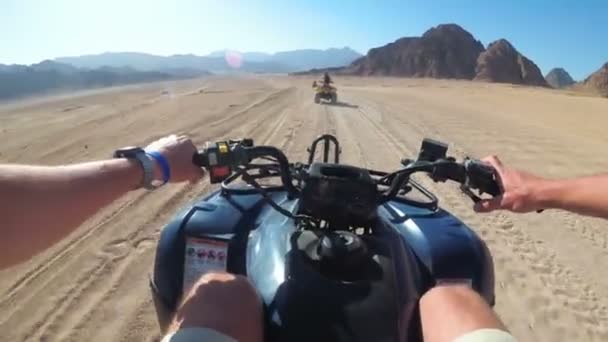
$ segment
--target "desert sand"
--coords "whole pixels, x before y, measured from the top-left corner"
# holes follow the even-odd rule
[[[310,79],[279,76],[252,76],[237,78],[211,78],[170,83],[159,83],[0,104],[0,163],[62,164],[108,158],[116,147],[145,144],[158,137],[175,132],[189,133],[197,144],[224,137],[253,137],[257,142],[282,147],[291,159],[305,160],[305,150],[312,138],[322,133],[335,133],[343,144],[343,162],[380,169],[396,168],[401,157],[414,157],[423,136],[450,142],[450,153],[457,157],[496,154],[507,164],[550,177],[567,177],[607,172],[608,122],[608,100],[554,90],[470,82],[385,78],[337,78],[340,105],[314,105]],[[134,191],[107,207],[58,244],[25,263],[0,272],[0,341],[148,341],[158,338],[159,334],[147,283],[160,230],[177,210],[213,188],[206,179],[198,184],[169,185],[155,192]],[[439,196],[441,206],[454,213],[486,240],[494,257],[496,275],[497,311],[509,328],[521,341],[608,341],[608,333],[608,225],[605,221],[554,211],[522,215],[506,213],[474,214],[470,200],[461,195],[456,184],[435,184],[423,178],[423,183]]]

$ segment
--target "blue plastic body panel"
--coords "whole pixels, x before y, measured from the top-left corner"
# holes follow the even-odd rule
[[[181,294],[183,276],[185,236],[219,238],[229,242],[227,265],[228,271],[248,275],[267,307],[267,319],[273,327],[281,326],[281,318],[277,309],[277,291],[286,281],[286,257],[291,249],[290,238],[297,230],[294,222],[267,205],[260,195],[226,195],[218,191],[202,199],[176,216],[163,230],[158,244],[153,279],[155,293],[170,311],[175,309]],[[494,277],[491,257],[484,243],[472,230],[451,214],[441,209],[433,211],[409,205],[399,201],[391,201],[378,207],[378,221],[401,238],[396,248],[400,250],[392,260],[395,274],[395,297],[399,302],[399,320],[407,321],[401,329],[409,329],[418,318],[416,310],[419,297],[438,282],[467,282],[493,306],[494,300]],[[293,211],[297,211],[298,199],[288,199],[285,191],[274,191],[269,194],[283,207]]]

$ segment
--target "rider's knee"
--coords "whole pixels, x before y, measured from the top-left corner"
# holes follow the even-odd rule
[[[192,288],[186,299],[191,298],[204,297],[205,301],[213,298],[223,303],[227,299],[232,299],[237,298],[245,304],[249,304],[262,305],[256,291],[247,278],[241,275],[237,275],[224,272],[209,272],[201,277]]]
[[[199,279],[184,298],[174,317],[170,331],[175,331],[182,328],[195,327],[202,327],[209,328],[242,341],[260,341],[262,334],[262,302],[256,291],[247,278],[242,276],[221,272],[212,272],[206,274]],[[240,317],[236,321],[234,317]]]
[[[238,315],[242,313],[246,313],[251,317],[261,316],[262,310],[262,305],[261,300],[253,286],[246,277],[222,272],[210,272],[200,278],[184,298],[181,307],[181,312],[189,312],[196,311],[197,313],[216,317],[226,315]]]

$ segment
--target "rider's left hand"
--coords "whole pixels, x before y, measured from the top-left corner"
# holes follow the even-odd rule
[[[497,178],[502,194],[490,199],[483,199],[475,204],[474,209],[478,212],[489,212],[501,209],[519,213],[524,213],[536,211],[541,209],[537,194],[537,190],[546,180],[537,176],[518,170],[505,167],[499,159],[495,156],[490,156],[481,160],[493,167],[496,172]]]

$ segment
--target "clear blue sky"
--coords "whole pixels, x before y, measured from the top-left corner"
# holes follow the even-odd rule
[[[301,48],[320,48],[349,46],[363,53],[370,48],[388,43],[402,36],[419,35],[432,26],[442,23],[455,22],[468,30],[485,45],[499,38],[506,38],[525,55],[537,63],[545,73],[554,66],[563,66],[577,79],[582,79],[608,61],[608,0],[504,0],[500,1],[446,0],[441,1],[325,0],[292,1],[288,0],[169,0],[165,1],[145,0],[0,0],[0,64],[18,63],[29,64],[53,57],[116,51],[135,51],[166,55],[178,53],[205,54],[212,51],[227,48],[243,51],[262,51],[269,52]]]

